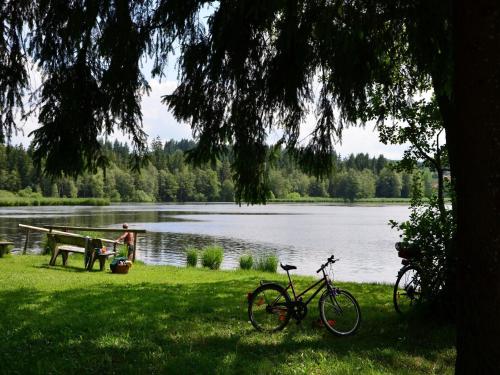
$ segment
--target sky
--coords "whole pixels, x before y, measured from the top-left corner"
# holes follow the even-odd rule
[[[189,125],[177,122],[164,104],[161,103],[161,96],[172,93],[177,86],[176,73],[173,66],[169,67],[164,78],[160,81],[149,76],[150,64],[146,63],[143,69],[151,87],[149,95],[143,97],[142,102],[143,123],[144,129],[150,139],[158,137],[163,141],[171,139],[192,139],[192,133]],[[377,156],[381,154],[392,160],[400,159],[406,147],[405,145],[384,145],[378,141],[378,134],[373,123],[363,127],[352,127],[344,129],[341,143],[336,146],[336,151],[345,157],[352,153],[367,153],[371,156]],[[24,124],[20,133],[12,137],[12,145],[21,143],[26,146],[32,141],[27,135],[39,126],[35,117],[31,117]],[[301,128],[301,134],[309,134],[314,126],[314,116],[309,116]],[[118,131],[107,139],[112,140],[128,141],[128,137]],[[33,87],[37,87],[40,83],[40,78],[38,74],[32,72],[30,75]],[[278,139],[279,135],[275,133],[270,135],[270,140]]]

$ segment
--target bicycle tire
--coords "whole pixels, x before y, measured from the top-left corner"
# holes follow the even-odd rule
[[[256,330],[264,332],[276,332],[281,330],[289,323],[291,316],[291,312],[288,308],[291,302],[290,297],[286,291],[280,284],[268,283],[260,286],[253,292],[248,302],[248,313],[249,319]]]
[[[361,323],[361,311],[358,303],[354,296],[346,290],[334,289],[333,294],[326,290],[322,295],[319,301],[319,305],[320,317],[325,327],[332,333],[339,336],[347,336],[355,334]],[[328,313],[326,311],[326,305],[329,304]],[[346,319],[349,314],[350,320]]]
[[[393,302],[395,310],[400,314],[403,315],[407,313],[416,305],[421,302],[421,286],[420,273],[417,267],[409,265],[402,268],[399,272],[393,291]]]

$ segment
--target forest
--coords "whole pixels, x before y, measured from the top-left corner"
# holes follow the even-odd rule
[[[67,177],[49,178],[35,168],[32,158],[32,147],[0,145],[0,190],[13,193],[21,197],[41,196],[45,197],[88,198],[107,198],[114,202],[234,202],[234,186],[231,167],[232,154],[219,158],[214,162],[196,166],[188,160],[189,151],[196,145],[190,139],[162,141],[156,137],[150,143],[147,155],[148,163],[139,170],[131,169],[132,151],[126,142],[101,141],[107,161],[107,167],[94,173],[87,172],[77,178]],[[422,167],[412,174],[397,170],[396,163],[380,155],[376,157],[365,153],[351,154],[345,157],[336,153],[332,154],[333,172],[328,178],[318,179],[303,172],[286,152],[274,149],[273,163],[266,176],[270,189],[269,199],[300,200],[308,197],[329,198],[338,198],[348,201],[373,198],[409,198],[413,184],[419,183],[425,196],[430,197],[435,189],[436,178],[428,168]]]

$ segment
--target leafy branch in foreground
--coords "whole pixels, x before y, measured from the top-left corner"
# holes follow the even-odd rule
[[[454,281],[448,277],[456,271],[449,267],[455,267],[455,263],[450,260],[450,245],[456,230],[456,223],[452,209],[445,208],[445,215],[443,219],[438,197],[434,196],[427,203],[423,202],[421,192],[418,188],[419,184],[415,182],[412,202],[410,207],[411,211],[409,220],[399,223],[391,220],[389,225],[401,232],[403,247],[417,250],[419,256],[411,261],[416,263],[419,270],[422,296],[425,301],[430,303],[433,309],[449,314],[453,307],[450,303],[449,293],[455,289]]]

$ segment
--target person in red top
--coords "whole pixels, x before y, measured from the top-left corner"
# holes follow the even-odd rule
[[[123,240],[124,244],[127,246],[128,254],[128,260],[132,261],[133,260],[134,248],[134,234],[133,232],[129,232],[127,231],[128,227],[128,223],[124,223],[122,227],[125,231],[125,233],[118,238],[117,237],[117,241],[119,241]]]

